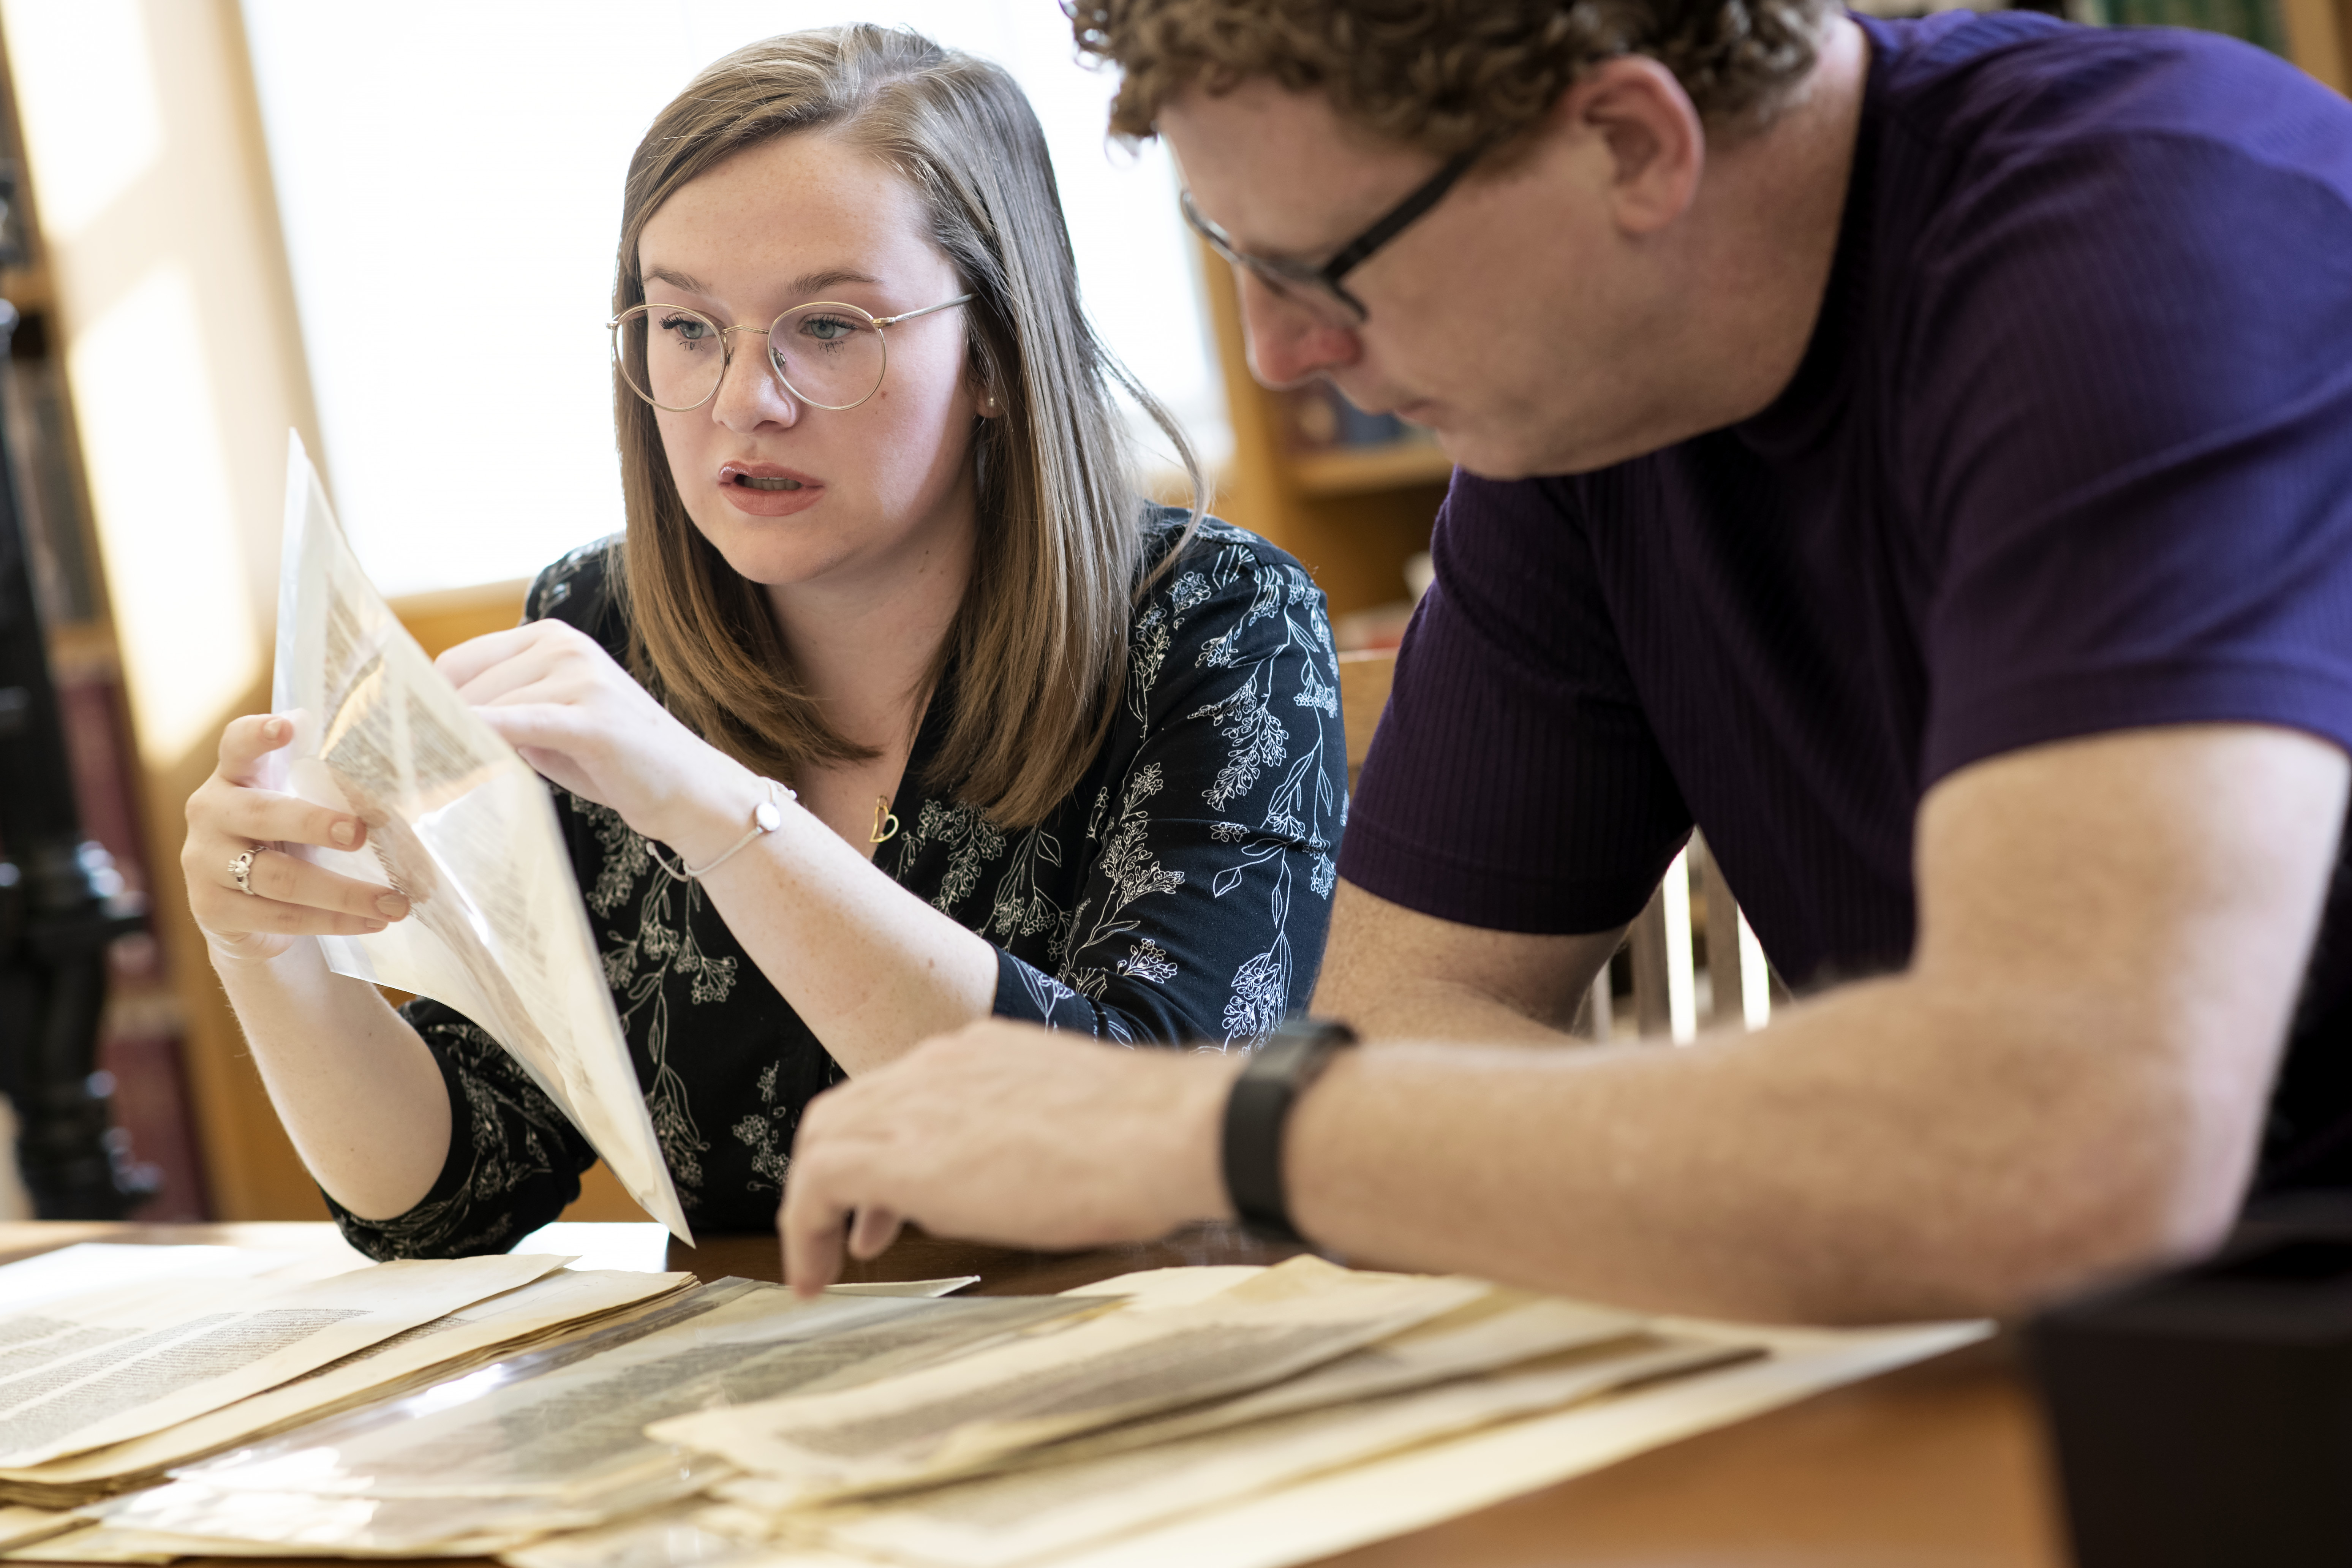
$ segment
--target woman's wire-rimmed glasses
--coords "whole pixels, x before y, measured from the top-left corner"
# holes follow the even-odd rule
[[[1460,153],[1320,265],[1257,257],[1238,250],[1223,229],[1198,211],[1188,188],[1180,193],[1180,205],[1189,225],[1230,265],[1255,275],[1279,295],[1296,300],[1336,325],[1353,328],[1368,320],[1368,309],[1341,284],[1341,279],[1435,205],[1486,149],[1484,143]],[[1342,314],[1335,317],[1329,309],[1335,304]]]
[[[768,363],[787,390],[808,405],[837,411],[857,407],[879,390],[887,367],[886,328],[969,302],[977,296],[969,293],[930,307],[881,318],[845,302],[812,302],[783,311],[765,329]],[[731,358],[730,334],[751,329],[741,325],[723,326],[698,311],[675,305],[644,304],[625,310],[609,322],[615,362],[633,392],[664,412],[688,412],[703,405],[718,394]]]

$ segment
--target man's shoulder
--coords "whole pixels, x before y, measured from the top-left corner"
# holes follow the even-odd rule
[[[1876,59],[1869,107],[1892,129],[1931,150],[1961,156],[1963,173],[2051,178],[2051,157],[2074,148],[2177,152],[2185,144],[2201,144],[2224,161],[2302,167],[2352,194],[2352,105],[2274,54],[2214,33],[2167,27],[2087,27],[2034,13],[1958,11],[1909,22],[1863,21]],[[2085,160],[2081,168],[2116,167],[2111,161]]]
[[[525,599],[524,620],[558,619],[588,633],[618,657],[626,640],[626,626],[618,593],[623,536],[617,534],[575,548],[541,572],[533,581]]]

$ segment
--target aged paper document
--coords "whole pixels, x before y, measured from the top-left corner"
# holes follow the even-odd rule
[[[0,1267],[0,1316],[25,1311],[43,1302],[173,1279],[249,1279],[271,1274],[305,1260],[304,1255],[293,1252],[201,1245],[161,1247],[91,1241],[79,1243]]]
[[[69,1512],[19,1506],[0,1506],[0,1551],[27,1545],[59,1535],[77,1527],[77,1517]]]
[[[804,1386],[845,1384],[1100,1312],[1106,1304],[1046,1298],[956,1299],[846,1297],[800,1302],[783,1289],[737,1280],[703,1288],[648,1317],[570,1345],[516,1359],[413,1397],[297,1430],[273,1444],[183,1472],[173,1482],[92,1506],[112,1542],[200,1542],[180,1549],[217,1553],[278,1549],[406,1553],[489,1551],[487,1542],[593,1525],[690,1496],[728,1470],[645,1436],[647,1424],[661,1417]]]
[[[0,1470],[0,1493],[38,1501],[75,1503],[158,1477],[163,1469],[389,1394],[426,1376],[438,1381],[483,1360],[560,1331],[580,1331],[614,1312],[690,1287],[691,1275],[558,1269],[536,1280],[451,1311],[264,1392],[139,1438],[27,1468]]]
[[[1355,1276],[1312,1259],[1282,1266],[1191,1305],[1121,1313],[1045,1338],[1016,1342],[852,1390],[814,1393],[678,1418],[653,1427],[653,1435],[716,1455],[742,1468],[819,1496],[916,1482],[973,1469],[1057,1438],[1278,1382],[1472,1302],[1494,1289],[1483,1282],[1458,1279]]]
[[[690,1242],[609,991],[546,784],[458,698],[362,573],[299,439],[291,434],[272,706],[295,720],[296,736],[282,754],[286,788],[306,799],[360,815],[369,825],[369,843],[356,853],[305,846],[300,853],[344,875],[394,887],[411,899],[412,915],[373,935],[317,939],[336,972],[437,999],[468,1016],[500,1043],[562,1109],[646,1212]]]
[[[476,1301],[528,1282],[562,1266],[559,1258],[501,1257],[383,1264],[323,1279],[278,1285],[223,1279],[75,1298],[0,1320],[0,1466],[17,1468],[149,1434],[268,1389]]]
[[[1765,1356],[1454,1438],[1325,1475],[1054,1559],[1054,1568],[1283,1568],[1423,1528],[1605,1467],[1637,1455],[1972,1342],[1993,1331],[1987,1322],[1958,1322],[1879,1330],[1815,1331],[1658,1319],[1662,1332],[1765,1348]]]
[[[1071,1459],[1145,1447],[1280,1416],[1404,1392],[1572,1352],[1621,1367],[1642,1366],[1628,1381],[1656,1374],[1656,1367],[1686,1363],[1673,1352],[1681,1342],[1660,1336],[1638,1315],[1499,1288],[1489,1296],[1301,1374],[1252,1393],[1131,1423],[1040,1450],[1037,1460]],[[1688,1365],[1719,1361],[1711,1344]],[[1603,1376],[1595,1390],[1617,1386],[1620,1379]],[[1665,1352],[1662,1363],[1644,1360]]]
[[[800,1302],[782,1288],[761,1285],[681,1321],[415,1418],[383,1421],[334,1440],[334,1464],[322,1468],[313,1447],[284,1457],[192,1473],[210,1487],[266,1490],[294,1489],[383,1497],[576,1496],[593,1492],[646,1471],[674,1469],[677,1452],[647,1426],[680,1413],[764,1400],[788,1391],[937,1362],[959,1352],[1087,1312],[1093,1305],[1048,1298],[955,1299],[846,1297]]]
[[[1223,1466],[1256,1440],[1250,1428],[1076,1468],[1057,1485],[1048,1468],[982,1478],[877,1500],[782,1514],[746,1506],[681,1506],[587,1533],[555,1537],[501,1553],[514,1568],[920,1568],[973,1561],[1035,1563],[1045,1568],[1284,1568],[1412,1531],[1963,1345],[1990,1331],[1979,1322],[1885,1330],[1811,1331],[1660,1320],[1649,1325],[1659,1338],[1687,1345],[1694,1358],[1711,1342],[1724,1359],[1514,1419],[1500,1404],[1485,1414],[1457,1406],[1465,1426],[1355,1462],[1276,1482]],[[1278,1424],[1297,1431],[1332,1425],[1313,1440],[1348,1447],[1348,1406]],[[1367,1404],[1374,1411],[1461,1397],[1460,1387],[1515,1381],[1516,1373]],[[1208,1483],[1156,1524],[1135,1521],[1163,1509],[1188,1482],[1163,1477],[1155,1459]],[[1050,1538],[1070,1542],[1095,1527],[1113,1531],[1034,1557],[1016,1554]],[[1305,1458],[1296,1447],[1276,1444],[1276,1461]],[[1078,1484],[1089,1477],[1103,1489],[1090,1499]],[[750,1484],[737,1479],[719,1489],[733,1494]],[[1109,1473],[1112,1463],[1132,1469],[1124,1479]]]
[[[952,1568],[1003,1568],[1065,1552],[1415,1446],[1757,1352],[1724,1345],[1652,1341],[1639,1350],[1612,1345],[1617,1353],[1571,1352],[1547,1363],[1257,1422],[1089,1459],[1060,1464],[1041,1463],[1006,1475],[894,1500],[885,1507],[779,1519],[782,1537]],[[737,1496],[730,1483],[720,1483],[719,1496]]]

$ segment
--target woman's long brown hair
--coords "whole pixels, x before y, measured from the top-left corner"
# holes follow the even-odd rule
[[[933,688],[953,668],[952,713],[923,784],[979,807],[1003,827],[1034,825],[1064,799],[1097,751],[1121,698],[1131,605],[1143,585],[1143,510],[1113,384],[1136,399],[1171,440],[1199,497],[1200,470],[1181,428],[1100,344],[1080,309],[1075,265],[1043,134],[1024,94],[1002,68],[904,31],[861,25],[783,35],[738,50],[706,68],[653,122],[628,167],[614,301],[615,314],[645,300],[637,247],[646,222],[674,192],[735,154],[781,135],[821,131],[861,148],[906,178],[923,200],[936,242],[976,299],[962,310],[972,376],[1005,406],[1002,416],[975,422],[973,465],[978,537],[971,582],[929,678]],[[764,592],[733,571],[688,519],[665,456],[655,415],[614,370],[614,401],[627,521],[620,580],[631,625],[636,676],[703,737],[760,772],[792,781],[809,765],[870,755],[830,725],[795,676]]]

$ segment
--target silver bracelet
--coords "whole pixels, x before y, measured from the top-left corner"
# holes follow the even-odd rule
[[[756,838],[777,830],[782,823],[782,806],[797,801],[797,794],[792,789],[765,777],[761,779],[768,795],[752,809],[751,828],[726,850],[702,867],[693,869],[672,862],[652,840],[646,841],[648,853],[665,870],[679,880],[696,881],[718,868]]]

